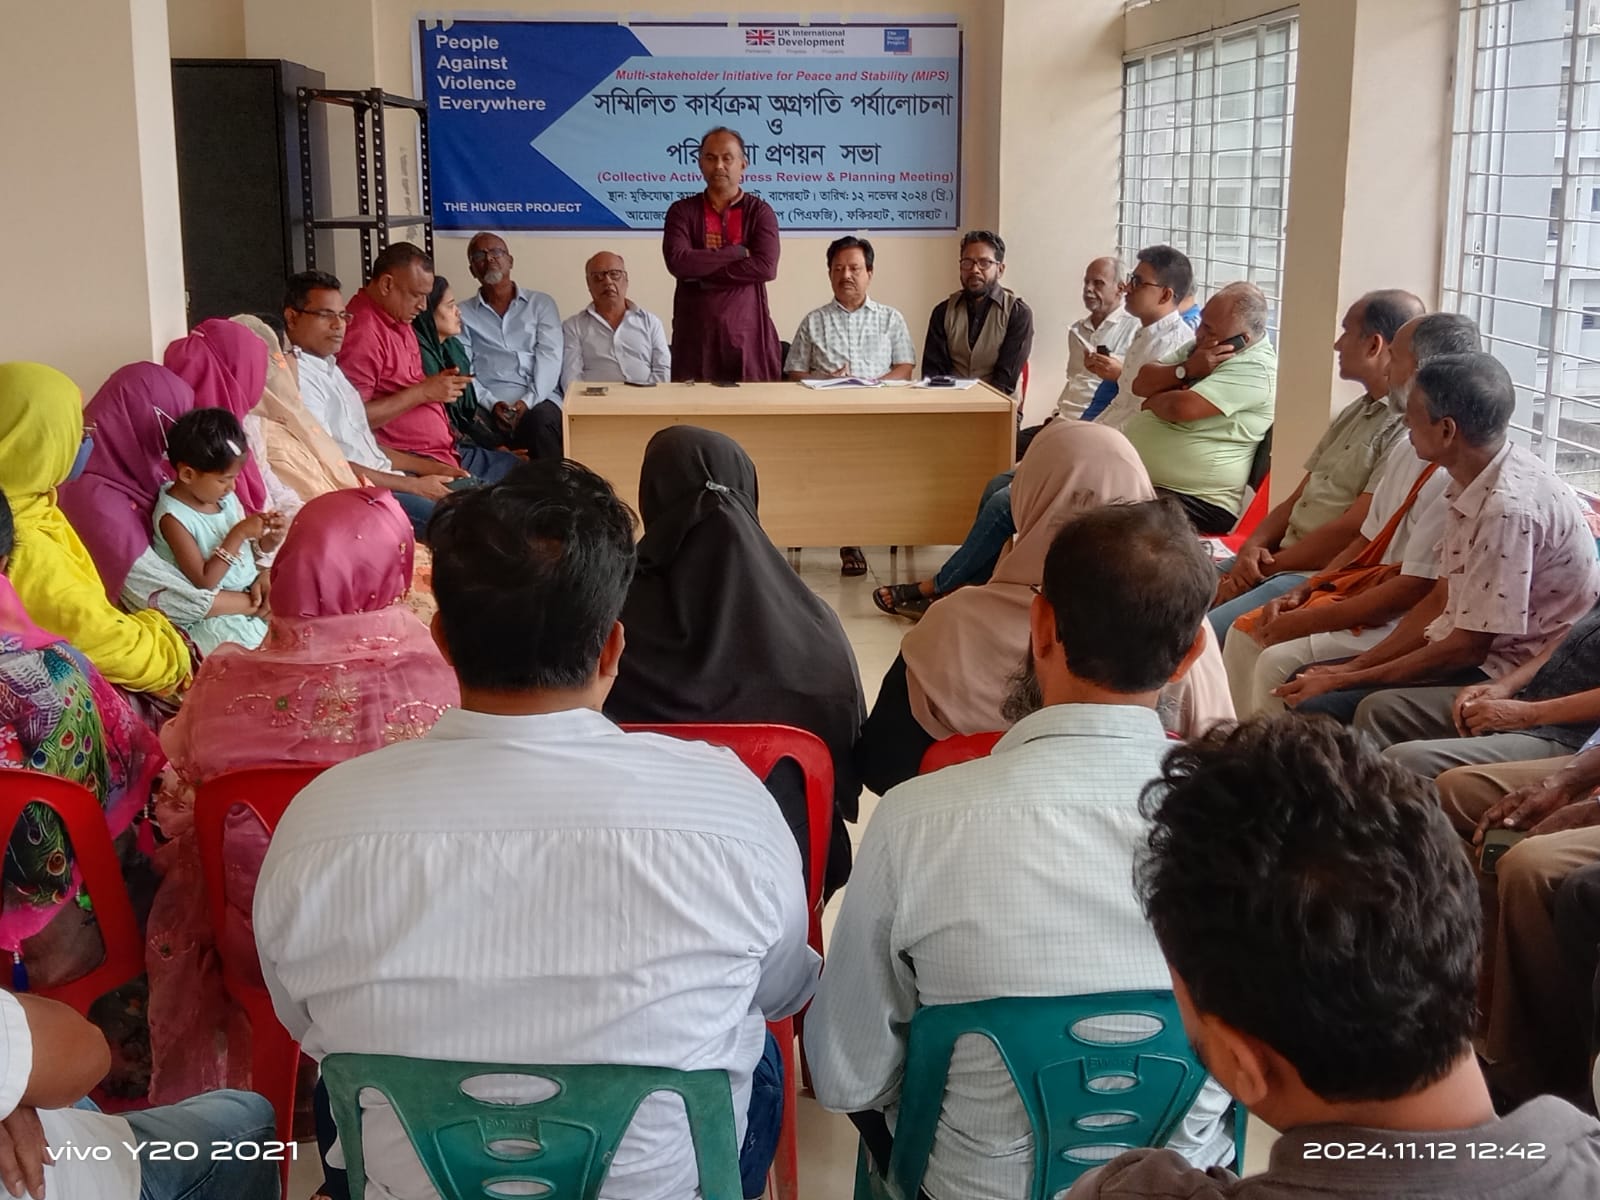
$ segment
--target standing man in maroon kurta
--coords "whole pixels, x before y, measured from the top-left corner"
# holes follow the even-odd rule
[[[742,138],[736,131],[718,126],[700,140],[699,167],[708,185],[704,193],[677,201],[666,212],[663,245],[666,268],[676,278],[671,347],[672,379],[722,382],[781,380],[780,340],[770,315],[766,284],[776,278],[780,250],[777,218],[769,204],[742,191],[741,180],[748,163]]]

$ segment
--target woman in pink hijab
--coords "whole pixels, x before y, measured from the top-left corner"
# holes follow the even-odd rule
[[[169,344],[163,357],[164,365],[193,387],[196,408],[221,407],[239,419],[246,432],[249,452],[236,484],[236,492],[247,513],[277,511],[290,520],[303,504],[298,494],[278,479],[268,464],[265,435],[255,411],[262,400],[268,376],[269,351],[262,339],[240,324],[217,317],[202,322],[188,335]]]
[[[1041,583],[1046,555],[1060,525],[1076,513],[1107,504],[1152,500],[1156,494],[1138,453],[1121,433],[1095,423],[1053,422],[1033,441],[1012,482],[1011,503],[1018,535],[986,584],[960,589],[934,603],[903,640],[900,657],[890,669],[855,750],[856,763],[866,785],[879,794],[916,774],[923,754],[933,742],[955,735],[1000,731],[1010,725],[1001,711],[1030,643],[1029,616],[1034,587]],[[1206,624],[1207,639],[1201,658],[1163,700],[1162,713],[1170,731],[1189,737],[1233,714],[1220,654]]]
[[[267,637],[256,651],[226,645],[205,658],[180,713],[162,731],[163,747],[186,790],[226,772],[263,764],[330,764],[427,733],[445,710],[459,703],[459,685],[425,627],[400,601],[410,583],[415,543],[410,522],[386,490],[369,488],[332,491],[305,504],[271,567],[272,612]],[[240,1020],[223,998],[192,836],[191,798],[185,793],[157,803],[163,832],[178,839],[165,850],[172,863],[151,912],[149,942],[152,1097],[158,1104],[217,1087],[243,1086],[249,1058],[236,1036]],[[255,880],[268,840],[252,820],[238,813],[228,827],[229,924],[223,937],[253,943],[249,922]]]

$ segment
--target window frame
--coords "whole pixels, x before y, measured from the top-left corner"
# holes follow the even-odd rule
[[[1294,127],[1299,41],[1299,7],[1287,7],[1246,21],[1134,50],[1124,54],[1117,210],[1117,252],[1125,267],[1130,269],[1140,248],[1165,242],[1185,251],[1195,268],[1194,292],[1202,301],[1222,285],[1246,278],[1261,284],[1261,272],[1270,272],[1274,283],[1263,287],[1269,303],[1269,333],[1276,338],[1283,288],[1287,211]],[[1233,61],[1251,63],[1253,82],[1247,90],[1222,91],[1217,77],[1235,63],[1223,61],[1223,47],[1253,31],[1256,41],[1253,55]],[[1218,148],[1218,130],[1247,124],[1249,139],[1244,147]],[[1221,101],[1240,95],[1252,96],[1251,116],[1224,119]],[[1248,156],[1248,170],[1242,175],[1221,175],[1216,169],[1223,156]],[[1172,80],[1171,100],[1151,100],[1150,85],[1159,80]],[[1262,126],[1268,121],[1282,121],[1282,140],[1266,145]],[[1264,67],[1282,57],[1285,67],[1283,81],[1267,83]],[[1148,200],[1146,190],[1152,182],[1171,178],[1163,200]],[[1216,203],[1217,190],[1242,190],[1242,204]],[[1150,114],[1170,108],[1171,124],[1162,129],[1151,127]],[[1175,171],[1166,176],[1150,169],[1151,159],[1171,158]],[[1282,114],[1266,114],[1266,100],[1281,90],[1284,100]],[[1219,257],[1218,240],[1233,241],[1242,247],[1236,257]],[[1173,71],[1157,76],[1152,65],[1173,56]],[[1267,49],[1267,36],[1283,31],[1283,49]],[[1275,171],[1263,171],[1263,161],[1275,151],[1281,158]],[[1211,109],[1205,121],[1195,120],[1195,106],[1205,100]],[[1166,221],[1146,219],[1152,209],[1166,211]],[[1170,132],[1170,146],[1161,150],[1157,137]],[[1179,177],[1175,167],[1186,155],[1188,171]],[[1189,108],[1189,123],[1178,124],[1185,105]]]

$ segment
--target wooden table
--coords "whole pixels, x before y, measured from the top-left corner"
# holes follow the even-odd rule
[[[971,525],[983,485],[1014,463],[1015,401],[982,383],[967,390],[891,387],[813,390],[796,383],[759,383],[724,389],[706,384],[665,384],[646,389],[608,382],[605,396],[585,396],[581,380],[568,387],[564,411],[565,454],[607,478],[635,509],[644,448],[655,432],[673,425],[694,425],[719,431],[735,439],[757,464],[762,525],[777,546],[940,545],[961,543]]]

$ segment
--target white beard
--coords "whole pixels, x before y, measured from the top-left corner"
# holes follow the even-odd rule
[[[1387,396],[1388,405],[1392,413],[1402,414],[1406,411],[1409,393],[1409,384],[1392,387]]]
[[[480,280],[484,285],[491,286],[497,286],[507,278],[506,271],[492,270],[484,273]]]

